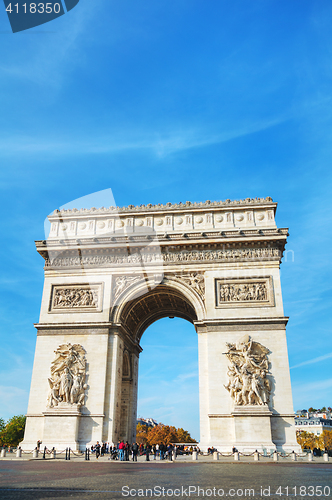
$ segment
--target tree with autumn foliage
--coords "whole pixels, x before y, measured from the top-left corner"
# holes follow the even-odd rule
[[[147,443],[148,432],[149,428],[147,425],[139,424],[137,424],[136,431],[136,441],[139,443]]]
[[[318,448],[324,451],[325,449],[332,450],[332,431],[324,430],[318,437],[314,433],[310,433],[306,431],[297,431],[297,441],[300,445],[302,449],[309,449],[313,450],[314,448]]]
[[[156,426],[151,428],[143,424],[137,424],[137,441],[145,444],[154,445],[163,443],[167,445],[171,443],[195,443],[196,441],[190,436],[189,432],[181,428],[177,428],[160,423]]]
[[[302,449],[310,449],[312,450],[317,447],[316,438],[315,434],[307,432],[308,431],[297,431],[297,441],[299,445],[300,445]]]
[[[320,436],[319,435],[318,440],[319,445],[318,447],[322,450],[328,449],[326,450],[332,450],[332,431],[330,431],[324,430]]]

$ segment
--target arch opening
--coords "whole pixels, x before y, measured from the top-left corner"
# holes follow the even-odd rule
[[[145,330],[153,323],[158,320],[167,317],[177,317],[185,319],[191,323],[197,320],[197,315],[194,307],[190,300],[180,291],[163,284],[158,286],[146,294],[136,297],[135,296],[126,302],[122,308],[119,317],[119,321],[123,327],[130,336],[134,342],[139,343]]]
[[[165,400],[166,405],[173,414],[167,420],[167,414],[154,411],[145,418],[154,418],[168,425],[186,426],[186,422],[190,416],[193,421],[188,430],[198,436],[199,407],[198,388],[198,342],[193,335],[195,331],[194,323],[198,318],[195,307],[195,301],[187,290],[181,290],[177,283],[173,284],[168,282],[158,285],[142,296],[138,287],[134,287],[113,313],[114,318],[124,334],[124,350],[122,362],[120,424],[120,439],[133,440],[136,436],[136,424],[138,404],[138,365],[142,365],[141,372],[147,367],[153,372],[154,388],[147,386],[144,390],[144,381],[140,389],[151,394],[146,397],[151,401],[160,393],[155,381],[159,380],[160,386],[168,389],[168,395]],[[145,338],[150,337],[150,330],[159,332],[166,323],[171,324],[169,328],[164,329],[163,333],[155,345],[157,354],[142,352],[142,348],[140,344],[144,331],[149,330]],[[186,350],[186,355],[192,351],[193,357],[187,359],[176,352],[180,352]],[[179,341],[183,333],[187,340],[181,347]],[[194,389],[187,387],[195,378],[196,384]],[[172,403],[171,393],[176,397],[176,408]],[[157,398],[156,407],[162,406],[162,401]],[[187,397],[192,397],[193,401],[189,404],[185,402]],[[180,416],[185,407],[188,411],[186,415]],[[144,350],[147,342],[143,341]],[[172,353],[168,360],[167,353]],[[154,357],[161,358],[155,362]],[[178,418],[174,418],[178,410]],[[189,407],[195,408],[190,412]],[[191,335],[191,342],[187,341]],[[179,326],[174,329],[175,323]]]
[[[174,319],[164,318],[157,320],[146,329],[141,339],[141,344],[143,351],[140,355],[138,381],[138,399],[137,403],[138,417],[151,418],[166,425],[174,426],[189,431],[192,438],[199,440],[199,392],[198,369],[198,344],[196,331],[192,323],[175,315]]]

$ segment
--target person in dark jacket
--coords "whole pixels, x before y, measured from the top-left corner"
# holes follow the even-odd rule
[[[101,446],[100,445],[98,440],[95,446],[96,459],[98,459],[100,455]]]
[[[124,455],[124,459],[125,461],[129,461],[129,458],[130,446],[128,442],[128,440],[125,444]]]
[[[132,446],[132,460],[137,462],[137,454],[138,456],[139,447],[137,443],[133,443]]]

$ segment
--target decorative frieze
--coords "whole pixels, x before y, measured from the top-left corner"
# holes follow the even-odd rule
[[[52,286],[49,312],[69,312],[83,311],[88,312],[93,311],[100,312],[102,309],[102,290],[103,286],[102,282],[97,284],[86,284],[54,285]]]
[[[217,279],[215,280],[216,286],[216,307],[228,307],[273,306],[274,304],[272,277],[265,277],[261,278],[245,278]]]
[[[51,375],[48,379],[50,390],[47,401],[47,406],[50,408],[57,407],[62,408],[69,405],[76,406],[84,406],[85,392],[87,385],[85,384],[86,370],[86,361],[84,348],[79,344],[73,344],[67,343],[59,346],[55,352],[55,358],[51,365]]]
[[[161,263],[166,264],[174,264],[186,262],[200,262],[255,261],[261,261],[281,258],[281,252],[279,248],[275,247],[247,247],[235,249],[226,249],[222,248],[213,250],[183,250],[171,252],[165,251],[153,253],[153,252],[139,252],[130,254],[126,253],[111,253],[68,256],[49,258],[45,261],[46,267],[68,267],[91,266],[110,266],[120,264],[122,265],[149,264]]]
[[[268,405],[270,399],[271,387],[271,383],[269,379],[269,363],[267,355],[270,351],[258,342],[254,342],[249,335],[245,335],[241,340],[236,343],[226,343],[227,351],[225,354],[230,362],[228,370],[228,383],[224,386],[228,391],[236,406],[259,405]]]

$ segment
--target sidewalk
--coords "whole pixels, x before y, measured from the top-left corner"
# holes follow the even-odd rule
[[[206,463],[236,463],[283,463],[313,463],[330,463],[332,466],[332,457],[329,462],[325,462],[323,457],[314,457],[312,462],[308,462],[308,456],[306,455],[298,457],[296,461],[292,460],[291,456],[285,457],[279,456],[279,461],[274,461],[273,457],[265,457],[261,455],[259,457],[259,461],[255,461],[253,456],[240,456],[240,461],[235,461],[233,456],[223,456],[219,454],[219,460],[214,460],[212,455],[199,455],[197,460],[193,460],[191,455],[179,455],[175,461],[163,460],[156,458],[156,460],[150,459],[150,462],[146,461],[145,455],[138,457],[138,463],[148,463],[157,465],[160,464],[193,463],[191,464]],[[65,461],[65,453],[57,454],[56,459],[54,459],[49,455],[43,460],[43,453],[39,453],[38,458],[32,458],[32,453],[23,453],[21,458],[17,458],[15,453],[7,453],[6,457],[0,458],[0,461],[16,461],[20,462],[24,461],[55,461]],[[70,458],[70,462],[105,462],[112,464],[122,464],[124,467],[130,463],[133,463],[132,460],[126,461],[110,460],[108,455],[101,457],[97,460],[94,454],[90,454],[90,461],[85,461],[84,457],[84,453],[81,455],[71,453]]]

